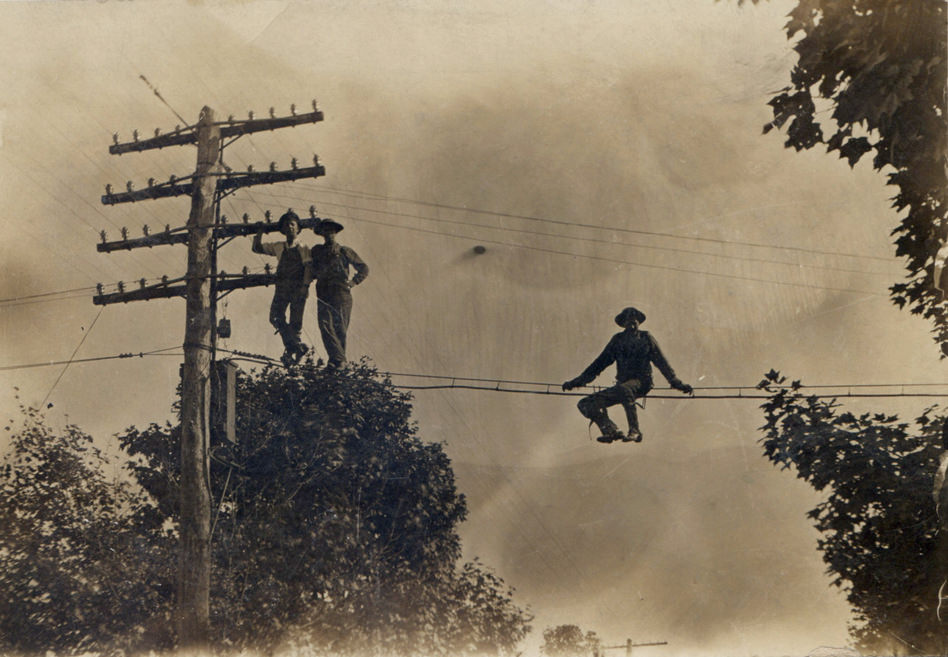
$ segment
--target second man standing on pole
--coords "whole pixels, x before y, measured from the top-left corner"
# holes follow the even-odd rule
[[[343,246],[336,241],[336,236],[344,227],[331,219],[322,219],[313,228],[314,232],[324,238],[324,244],[312,247],[312,274],[316,282],[317,310],[318,324],[322,340],[327,353],[329,367],[339,367],[346,362],[346,337],[352,306],[351,287],[360,283],[368,276],[369,268],[353,249]],[[356,271],[349,279],[349,266]]]

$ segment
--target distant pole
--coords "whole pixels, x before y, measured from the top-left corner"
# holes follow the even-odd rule
[[[177,618],[179,647],[194,648],[206,645],[209,639],[210,523],[211,508],[208,453],[209,443],[210,388],[213,318],[213,305],[211,291],[213,225],[215,220],[216,176],[220,150],[220,128],[214,124],[214,111],[205,106],[201,112],[197,136],[197,165],[193,180],[191,209],[188,221],[188,260],[186,290],[186,318],[181,405],[180,543]]]
[[[633,643],[631,639],[627,639],[624,645],[607,646],[603,646],[593,654],[597,657],[604,655],[606,650],[624,649],[627,657],[631,656],[633,648],[639,647],[668,645],[668,641]]]

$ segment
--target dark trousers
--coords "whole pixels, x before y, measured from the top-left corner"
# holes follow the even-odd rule
[[[609,435],[617,432],[618,428],[608,415],[606,408],[620,403],[625,411],[630,433],[639,430],[635,400],[646,395],[652,387],[651,383],[637,379],[631,379],[582,398],[578,403],[579,410],[585,417],[595,422],[604,435]]]
[[[346,361],[346,335],[349,324],[352,306],[352,297],[348,287],[337,285],[324,290],[317,288],[318,308],[317,316],[318,324],[323,343],[327,353],[329,364],[337,367]]]
[[[270,307],[269,322],[275,327],[283,342],[286,351],[293,352],[301,346],[300,334],[302,329],[305,305],[308,295],[308,288],[302,287],[301,289],[293,290],[277,289]],[[287,307],[289,307],[289,322],[287,322],[286,315]]]

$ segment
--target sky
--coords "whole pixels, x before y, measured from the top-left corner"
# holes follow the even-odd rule
[[[0,368],[165,350],[150,356],[0,370],[0,409],[15,427],[18,404],[43,405],[50,425],[76,424],[107,447],[124,428],[170,418],[184,332],[184,302],[178,299],[94,307],[90,287],[184,274],[187,249],[172,245],[105,254],[95,249],[102,229],[110,238],[185,224],[190,203],[186,197],[104,207],[103,189],[193,172],[193,146],[110,156],[110,143],[194,122],[205,104],[222,117],[306,109],[315,98],[325,121],[239,139],[224,151],[233,169],[279,167],[319,155],[326,177],[241,190],[222,204],[229,218],[316,209],[346,226],[338,238],[370,264],[370,277],[355,290],[348,355],[368,355],[381,371],[558,384],[581,373],[616,331],[615,313],[634,304],[681,379],[697,387],[754,386],[771,367],[807,384],[942,383],[944,369],[926,323],[892,306],[886,289],[902,275],[888,234],[898,221],[882,174],[824,153],[786,150],[779,134],[762,135],[772,93],[786,85],[795,58],[782,29],[792,2],[745,3],[707,0],[515,0],[508,2],[223,0],[187,1],[0,2],[0,209],[5,240],[0,241]],[[461,529],[465,559],[477,557],[516,589],[516,601],[536,615],[525,653],[534,655],[544,628],[570,623],[598,633],[607,643],[667,641],[666,646],[637,649],[637,657],[692,655],[804,655],[824,646],[845,647],[850,614],[841,591],[830,586],[806,513],[821,498],[789,472],[776,470],[762,455],[759,400],[650,399],[640,414],[643,443],[600,445],[575,407],[576,397],[459,389],[415,392],[415,416],[423,439],[444,442],[471,513]],[[266,318],[272,289],[234,291],[220,306],[234,330],[222,347],[276,357],[283,351]],[[846,408],[917,416],[932,399],[845,399]],[[220,254],[223,271],[261,270],[267,258],[251,253],[249,238],[232,241]],[[323,356],[312,302],[306,312],[303,338]],[[596,383],[611,384],[610,369]]]

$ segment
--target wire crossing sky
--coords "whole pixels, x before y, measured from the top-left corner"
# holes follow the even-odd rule
[[[407,390],[476,390],[506,393],[582,397],[606,386],[583,385],[580,392],[567,392],[560,390],[560,383],[529,381],[399,372],[379,372],[385,377],[438,380],[443,382],[429,385],[395,384],[397,388]],[[815,384],[794,386],[771,386],[771,390],[794,390],[806,392],[806,396],[823,399],[846,398],[948,398],[948,383],[929,382],[925,383],[897,383]],[[761,393],[757,386],[697,386],[693,389],[700,394],[682,396],[678,394],[662,394],[663,390],[673,390],[665,386],[655,386],[647,398],[682,400],[687,399],[709,400],[714,399],[767,399],[772,395]],[[181,356],[182,352],[167,353],[181,348],[178,347],[57,361],[0,366],[0,371],[6,371],[63,365],[91,363],[107,360],[138,358],[149,356]],[[282,367],[279,360],[262,355],[233,350],[221,350],[231,354],[231,360],[244,361],[271,366]],[[932,388],[944,389],[939,392],[905,391]],[[810,390],[837,390],[831,393],[813,394]],[[530,386],[518,388],[509,386]],[[728,395],[722,391],[731,391]]]

